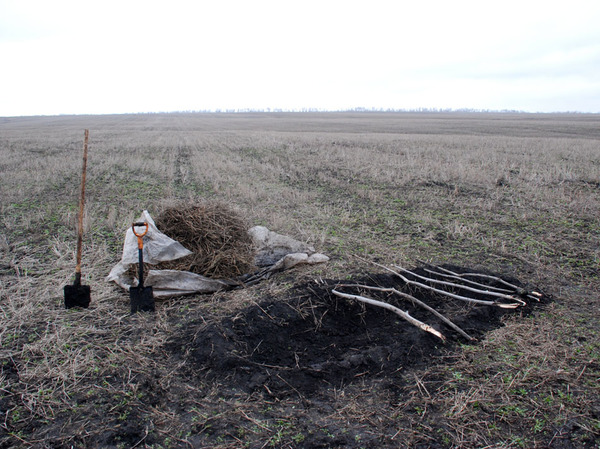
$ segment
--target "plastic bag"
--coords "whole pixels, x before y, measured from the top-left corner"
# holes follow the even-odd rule
[[[157,229],[154,221],[148,212],[144,210],[140,218],[135,221],[140,222],[147,222],[149,226],[147,234],[143,238],[143,258],[144,262],[153,265],[164,261],[175,260],[193,253],[186,249],[183,245],[167,236]],[[120,262],[113,268],[105,280],[113,281],[127,289],[131,286],[137,285],[137,279],[135,284],[131,284],[125,274],[129,269],[130,265],[135,264],[139,262],[139,256],[137,238],[134,234],[132,228],[127,229],[123,246],[122,258]]]

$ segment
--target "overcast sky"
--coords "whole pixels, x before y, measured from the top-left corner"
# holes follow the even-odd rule
[[[600,112],[600,0],[539,1],[389,0],[342,1],[332,0],[158,0],[0,0],[0,116],[143,112],[228,109],[350,109],[355,107],[394,109],[432,108]]]

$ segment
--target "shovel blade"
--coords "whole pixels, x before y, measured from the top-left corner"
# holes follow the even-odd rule
[[[78,284],[77,283],[73,285],[68,285],[64,286],[64,290],[65,308],[69,309],[75,307],[88,308],[90,301],[90,286]]]
[[[152,287],[130,287],[130,295],[131,313],[144,312],[153,312],[155,309],[154,297],[153,296]]]

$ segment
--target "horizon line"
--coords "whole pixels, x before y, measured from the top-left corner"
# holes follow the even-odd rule
[[[3,119],[12,118],[45,117],[86,116],[131,115],[174,114],[232,114],[255,113],[349,113],[353,112],[364,113],[478,113],[483,114],[487,113],[494,114],[558,114],[589,115],[600,114],[600,111],[596,112],[586,112],[574,110],[544,112],[542,111],[530,111],[514,109],[457,108],[428,108],[424,107],[416,108],[393,108],[359,107],[339,109],[317,108],[301,107],[303,108],[216,108],[161,111],[118,112],[96,113],[67,113],[45,114],[17,115],[8,115],[0,116]]]

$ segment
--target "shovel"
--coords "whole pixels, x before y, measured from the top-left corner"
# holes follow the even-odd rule
[[[154,311],[155,309],[152,287],[144,287],[143,278],[143,237],[147,234],[149,226],[147,222],[137,222],[132,224],[132,230],[138,241],[139,264],[139,283],[137,287],[130,287],[130,294],[131,314],[135,313],[139,311]],[[136,232],[136,227],[145,227],[144,232],[140,234]]]
[[[87,159],[88,141],[89,131],[86,129],[84,135],[84,145],[83,162],[81,186],[81,193],[79,205],[78,229],[77,254],[75,276],[74,284],[64,286],[64,292],[65,306],[67,309],[77,307],[88,308],[90,301],[90,286],[86,285],[81,285],[81,262],[82,248],[83,226],[83,219],[85,196],[85,186]]]

